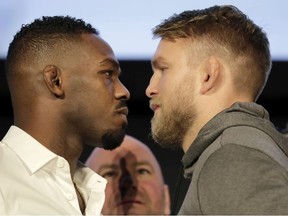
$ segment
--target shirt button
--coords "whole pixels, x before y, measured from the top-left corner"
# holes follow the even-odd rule
[[[64,162],[62,160],[58,160],[57,165],[59,168],[63,168],[64,166]]]
[[[73,199],[73,195],[69,193],[67,195],[66,193],[66,197],[68,200],[72,200]]]

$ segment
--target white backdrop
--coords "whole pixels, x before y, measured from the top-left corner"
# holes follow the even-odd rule
[[[288,0],[201,0],[117,0],[49,0],[45,1],[39,0],[0,0],[0,58],[5,58],[7,52],[8,46],[12,39],[14,34],[19,30],[22,24],[29,23],[35,19],[45,15],[67,15],[74,16],[92,24],[96,28],[100,31],[100,35],[111,45],[116,55],[120,59],[150,59],[156,47],[158,41],[152,38],[151,29],[156,25],[173,14],[181,12],[185,10],[200,9],[218,4],[232,4],[236,6],[245,13],[260,26],[266,31],[271,45],[272,56],[274,60],[288,60],[288,44],[287,46],[288,30],[287,24],[288,18]]]

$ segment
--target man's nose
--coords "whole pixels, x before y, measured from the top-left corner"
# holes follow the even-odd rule
[[[125,100],[126,101],[130,99],[130,93],[129,91],[119,79],[118,85],[116,85],[115,90],[116,88],[115,94],[116,98],[121,98]]]
[[[150,98],[151,98],[155,95],[158,94],[158,90],[159,76],[155,74],[154,73],[150,79],[149,85],[147,87],[145,91],[146,96]]]
[[[121,196],[124,197],[126,196],[127,192],[131,191],[131,190],[135,189],[135,183],[132,176],[131,175],[128,170],[124,170],[119,180],[119,189],[121,193]]]
[[[133,183],[133,181],[131,176],[129,172],[124,173],[126,174],[122,174],[120,181],[121,188],[122,187],[130,187]]]

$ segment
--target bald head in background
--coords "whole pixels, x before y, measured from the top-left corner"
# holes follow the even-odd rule
[[[128,135],[126,135],[122,144],[112,151],[96,148],[87,159],[86,165],[108,180],[105,193],[106,196],[104,206],[102,210],[102,215],[130,215],[132,214],[145,215],[153,214],[170,215],[170,199],[168,186],[165,184],[159,163],[149,148],[142,142]]]

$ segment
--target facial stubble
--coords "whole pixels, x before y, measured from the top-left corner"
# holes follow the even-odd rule
[[[188,130],[192,125],[196,117],[195,107],[194,102],[192,97],[191,99],[191,93],[189,89],[183,85],[179,85],[178,88],[175,87],[174,89],[178,89],[178,91],[173,91],[173,94],[169,97],[169,101],[162,103],[159,112],[155,114],[151,121],[152,138],[161,146],[165,148],[177,149],[181,148],[185,136]]]

